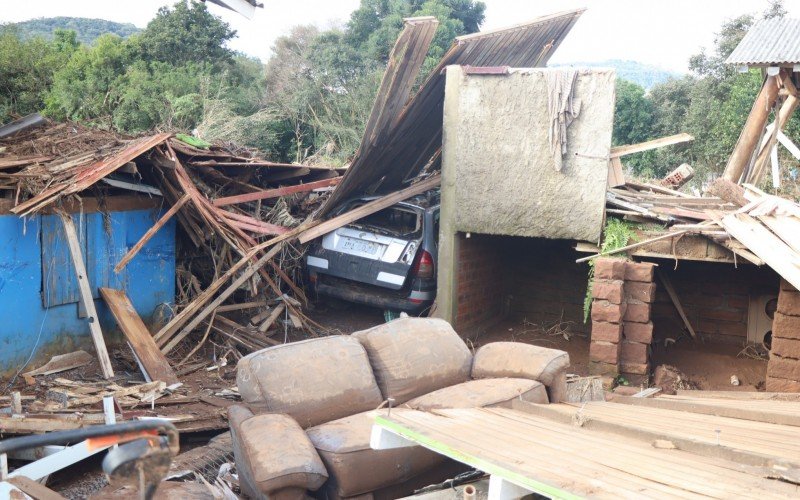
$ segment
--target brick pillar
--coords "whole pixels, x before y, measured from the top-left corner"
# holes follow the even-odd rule
[[[630,381],[634,383],[648,382],[650,369],[649,356],[649,348],[653,335],[653,324],[651,320],[651,306],[655,299],[656,291],[656,285],[654,281],[654,264],[646,263],[626,262],[624,280],[624,296],[627,306],[623,324],[623,337],[620,362],[620,372]]]
[[[619,373],[622,343],[623,318],[626,313],[626,304],[624,294],[625,261],[619,259],[599,258],[594,262],[594,281],[592,285],[592,295],[593,299],[591,309],[592,327],[590,349],[590,368],[593,374],[615,376]]]
[[[790,284],[784,280],[782,280],[778,298],[778,303],[772,327],[772,346],[767,369],[766,390],[772,392],[800,392],[800,293]]]

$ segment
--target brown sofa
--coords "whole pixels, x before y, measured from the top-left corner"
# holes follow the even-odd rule
[[[320,496],[344,498],[370,494],[411,482],[445,463],[444,458],[422,447],[376,450],[369,448],[372,419],[370,412],[391,398],[397,410],[495,406],[509,406],[514,398],[537,403],[561,401],[566,388],[566,370],[570,363],[566,352],[519,343],[501,342],[484,345],[474,355],[447,322],[430,318],[401,318],[352,335],[324,337],[268,348],[245,357],[238,364],[237,383],[245,405],[232,407],[229,412],[236,461],[243,493],[253,498],[297,497],[326,485]]]

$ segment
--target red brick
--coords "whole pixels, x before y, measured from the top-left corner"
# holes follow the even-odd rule
[[[654,301],[656,292],[656,287],[655,283],[631,282],[626,282],[624,287],[626,298],[636,300],[647,303],[651,303]]]
[[[800,381],[795,381],[768,376],[766,378],[766,391],[771,392],[791,392],[795,393],[800,392]]]
[[[616,280],[621,280],[625,278],[625,261],[623,260],[611,258],[600,258],[594,261],[594,276],[599,279]]]
[[[614,323],[621,323],[621,320],[626,311],[626,305],[624,302],[620,304],[613,304],[604,300],[596,300],[592,302],[591,318],[593,321]]]
[[[786,315],[796,316],[800,316],[800,292],[782,290],[779,292],[777,310]]]
[[[647,363],[648,357],[648,344],[646,344],[635,342],[623,341],[621,347],[620,361],[627,363],[637,363],[635,364]]]
[[[594,299],[608,300],[610,302],[614,304],[621,304],[623,297],[623,282],[621,281],[595,280],[592,286],[592,295]]]
[[[649,304],[644,303],[628,302],[623,317],[624,321],[642,323],[646,323],[650,321],[651,309]]]
[[[767,374],[773,377],[800,381],[800,360],[789,358],[783,358],[771,352],[767,368]]]
[[[652,282],[654,274],[655,264],[647,263],[643,263],[627,262],[625,266],[625,281],[648,282]]]
[[[604,363],[615,364],[619,363],[620,344],[606,342],[592,341],[590,344],[590,360]]]
[[[646,363],[628,363],[623,361],[620,366],[620,372],[624,374],[628,374],[649,375],[649,365]],[[639,390],[635,391],[639,393]]]
[[[715,320],[735,322],[744,321],[745,317],[743,310],[729,310],[705,308],[699,310],[698,314],[700,318]]]
[[[612,364],[608,363],[594,361],[590,361],[589,366],[589,374],[615,378],[619,373],[619,368],[616,363]]]
[[[800,359],[800,340],[782,338],[778,337],[773,337],[772,341],[771,352],[776,355],[782,358],[789,358]]]
[[[616,343],[620,343],[622,336],[622,323],[596,322],[592,322],[591,340],[596,341],[602,341]]]
[[[624,336],[627,341],[637,342],[647,344],[652,343],[653,331],[653,323],[651,322],[644,323],[624,322]]]
[[[728,308],[747,309],[749,306],[749,297],[744,295],[728,295],[726,298],[726,303]]]
[[[799,291],[787,281],[783,279],[781,280],[780,289],[782,291]]]
[[[776,311],[772,327],[773,337],[777,337],[800,340],[800,317],[794,316],[788,316]]]

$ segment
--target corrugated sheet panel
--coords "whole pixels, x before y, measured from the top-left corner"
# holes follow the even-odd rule
[[[387,193],[401,188],[406,181],[416,176],[441,147],[445,78],[442,69],[451,64],[479,66],[541,67],[545,65],[585,9],[579,9],[545,16],[526,23],[507,28],[458,37],[417,93],[403,109],[393,126],[386,134],[386,139],[380,147],[362,149],[357,154],[342,181],[320,211],[323,216],[349,198],[366,194]]]
[[[727,59],[726,63],[743,66],[774,66],[800,64],[800,19],[775,19],[757,21]]]

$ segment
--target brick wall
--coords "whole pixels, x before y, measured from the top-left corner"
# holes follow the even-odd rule
[[[505,312],[505,274],[503,270],[502,245],[500,244],[505,238],[487,235],[473,234],[468,238],[462,232],[457,235],[457,307],[454,328],[463,333],[472,329],[501,319]]]
[[[558,322],[567,323],[570,331],[588,334],[590,325],[584,323],[583,303],[586,292],[588,276],[588,265],[574,263],[579,256],[574,249],[574,242],[559,240],[551,240],[536,238],[506,238],[504,249],[506,280],[508,287],[510,313],[516,318],[538,324],[550,325]]]
[[[800,392],[800,293],[786,281],[782,280],[778,299],[777,310],[773,321],[772,334],[772,347],[767,369],[766,390],[778,392]]]
[[[583,300],[586,290],[588,265],[574,263],[578,256],[572,247],[573,243],[568,241],[518,237],[484,235],[472,233],[469,239],[463,234],[457,234],[458,242],[456,328],[460,332],[491,324],[509,316],[520,320],[524,319],[536,324],[551,324],[558,321],[569,322],[570,330],[587,334],[589,329],[583,322]]]
[[[649,348],[653,334],[653,324],[651,320],[651,305],[655,298],[656,288],[654,281],[654,265],[649,263],[638,263],[612,258],[602,258],[595,261],[595,270],[592,291],[592,324],[590,350],[591,371],[596,374],[614,376],[619,373],[624,374],[631,381],[646,381],[649,376]]]
[[[676,269],[664,261],[659,268],[671,281],[693,328],[707,340],[740,344],[746,340],[749,302],[750,294],[773,293],[778,291],[779,276],[766,266],[741,265],[737,268],[732,265],[701,262],[681,261]],[[669,337],[676,338],[683,329],[683,323],[665,290],[659,287],[653,309],[654,335],[660,340]]]

